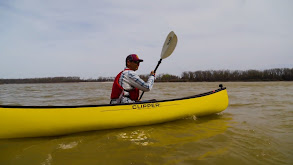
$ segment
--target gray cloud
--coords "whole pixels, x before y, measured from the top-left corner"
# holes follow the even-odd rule
[[[124,58],[131,53],[136,53],[145,60],[138,72],[144,74],[153,69],[158,61],[164,40],[169,31],[174,30],[178,37],[178,45],[172,56],[164,60],[158,71],[162,73],[180,74],[184,71],[215,69],[263,69],[273,67],[292,67],[293,55],[293,38],[292,1],[288,0],[279,1],[269,0],[226,0],[218,1],[214,0],[202,1],[187,0],[179,1],[169,1],[165,0],[156,2],[128,0],[124,1],[59,1],[55,0],[47,1],[15,1],[0,2],[0,59],[0,78],[38,77],[57,76],[77,76],[84,77],[115,76],[124,66]]]

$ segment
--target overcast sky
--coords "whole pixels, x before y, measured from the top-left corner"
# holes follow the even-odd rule
[[[135,53],[145,61],[139,67],[138,74],[146,74],[154,69],[159,59],[164,41],[169,32],[173,31],[177,34],[178,40],[177,46],[172,55],[163,60],[157,72],[179,75],[184,71],[231,69],[229,70],[264,69],[282,67],[293,67],[293,0],[160,0],[154,1],[146,0],[32,0],[0,0],[0,78],[26,78],[64,76],[78,76],[82,78],[114,77],[125,67],[125,59],[128,54]]]

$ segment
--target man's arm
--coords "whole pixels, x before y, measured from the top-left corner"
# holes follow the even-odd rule
[[[131,71],[129,71],[128,78],[129,78],[128,81],[129,79],[129,84],[145,92],[150,91],[152,89],[154,82],[155,78],[154,75],[150,75],[147,82],[146,82],[139,77],[136,73],[137,72]]]

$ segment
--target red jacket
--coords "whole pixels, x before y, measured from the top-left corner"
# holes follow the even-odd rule
[[[118,99],[123,91],[124,91],[123,87],[119,84],[119,79],[121,76],[122,72],[126,70],[130,70],[131,69],[126,69],[122,71],[116,76],[116,77],[113,83],[111,95],[111,99]],[[137,101],[139,97],[139,89],[135,88],[133,90],[129,91],[128,91],[130,95],[130,99],[136,101]]]

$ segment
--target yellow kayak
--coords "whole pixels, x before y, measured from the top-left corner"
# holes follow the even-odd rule
[[[221,87],[219,89],[205,93],[188,97],[168,100],[141,102],[130,104],[123,104],[109,105],[111,104],[99,105],[71,106],[16,106],[0,105],[0,138],[15,138],[30,137],[51,136],[62,135],[79,132],[97,130],[119,128],[134,126],[147,125],[161,123],[184,118],[191,115],[202,116],[218,113],[226,109],[228,105],[228,95],[226,89]]]

